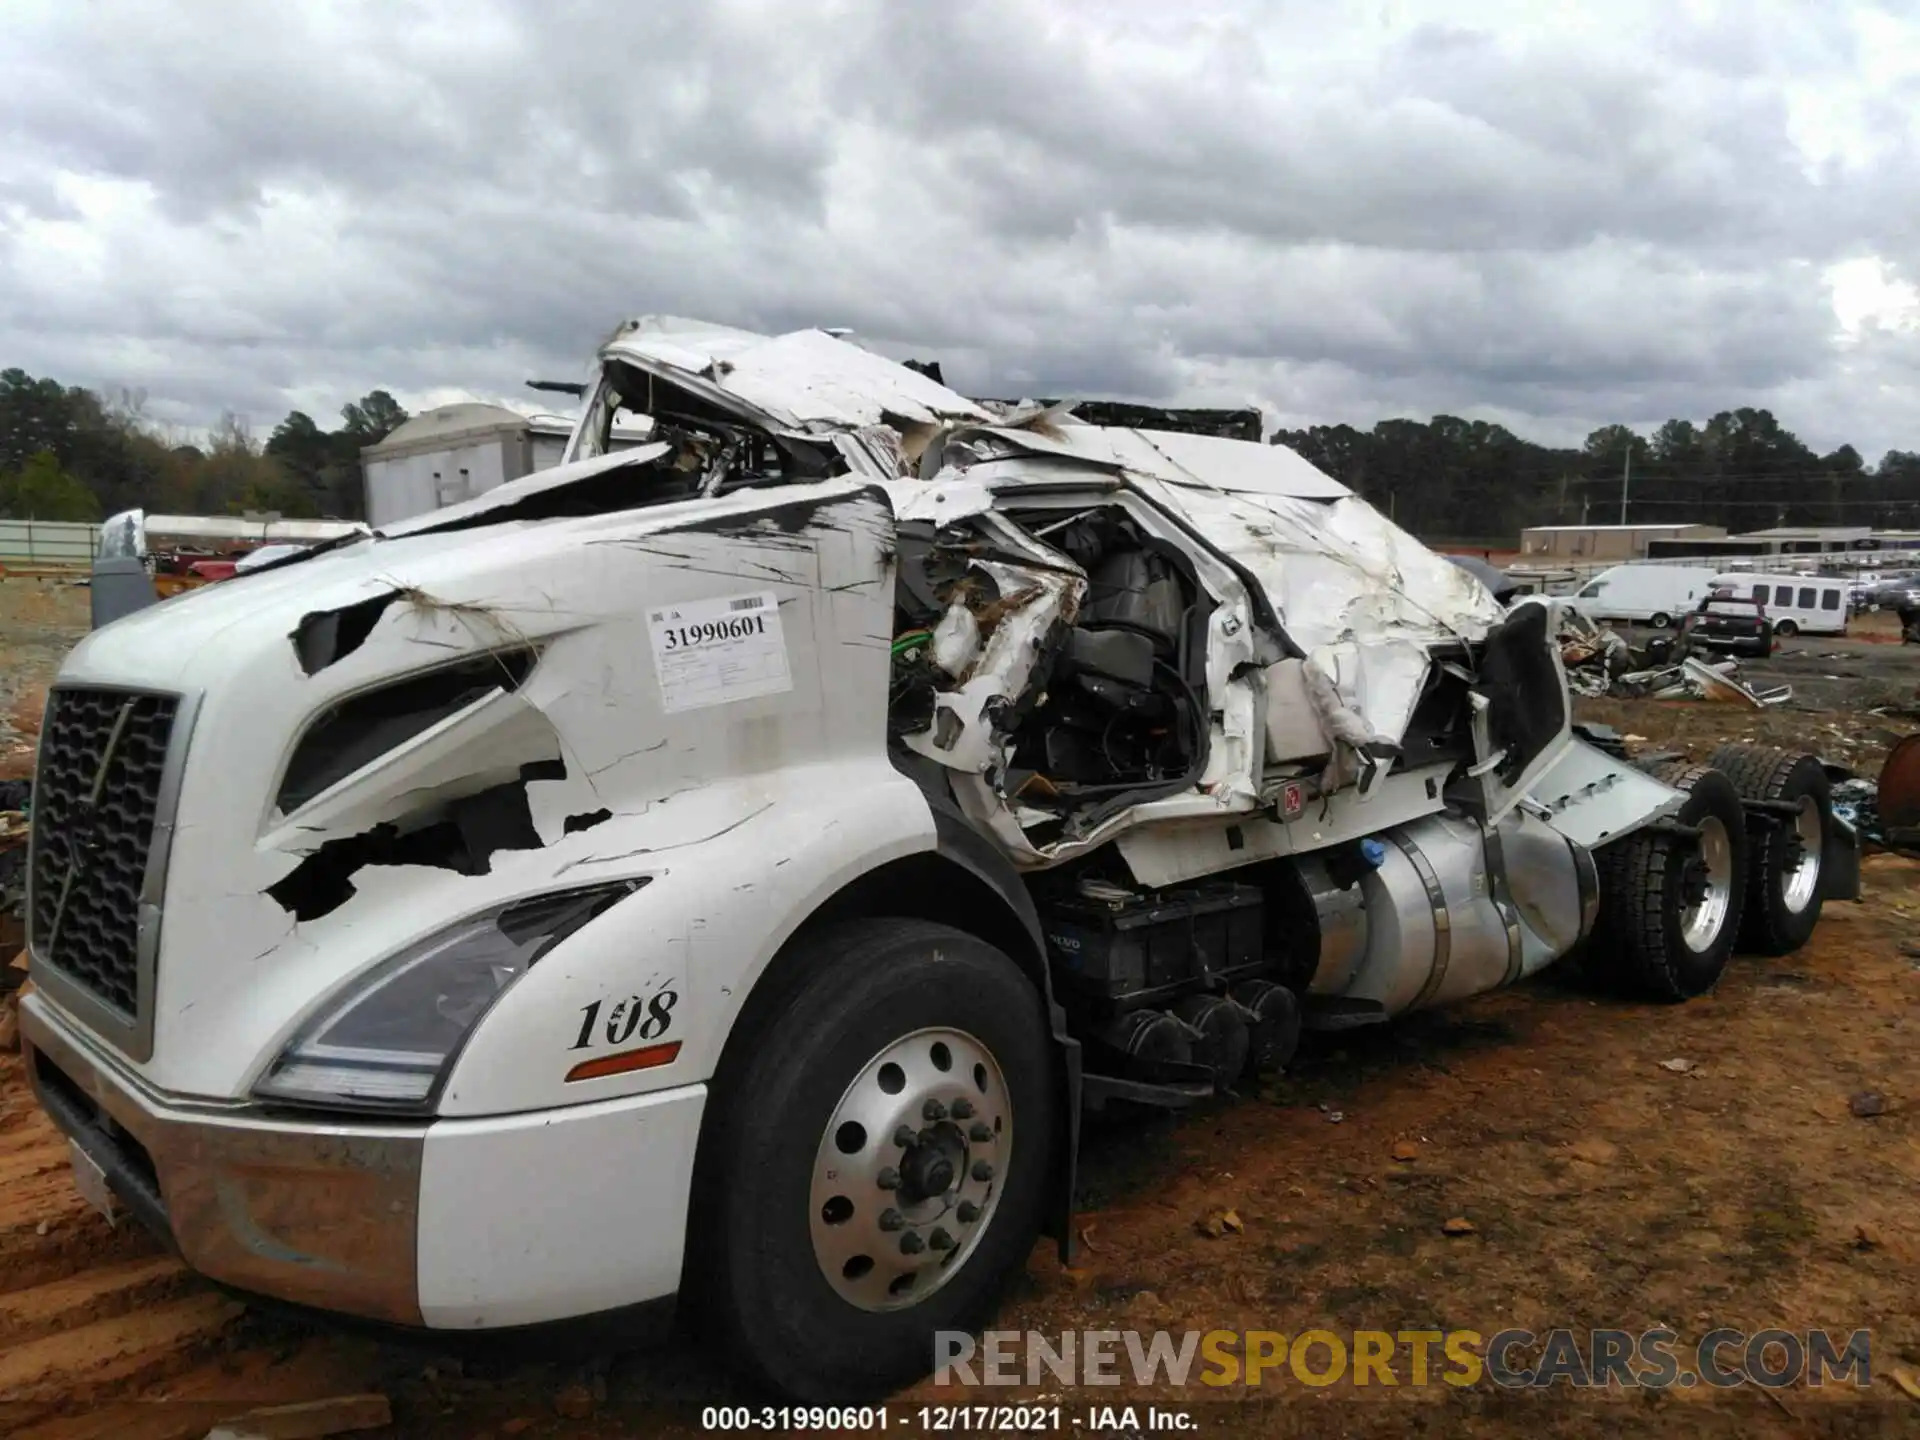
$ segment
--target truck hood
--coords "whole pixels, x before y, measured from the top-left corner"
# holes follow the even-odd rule
[[[875,579],[893,526],[884,498],[855,478],[615,510],[528,518],[509,507],[397,536],[371,537],[179,596],[93,633],[68,656],[60,685],[177,693],[190,714],[158,935],[152,1060],[138,1067],[151,1083],[179,1094],[237,1098],[308,1010],[348,976],[459,917],[570,883],[652,875],[666,857],[753,821],[772,805],[810,807],[790,797],[841,759],[879,755],[884,742],[886,647],[836,643],[836,627],[885,636],[892,593]],[[714,709],[680,709],[660,676],[654,631],[659,609],[744,596],[778,609],[791,682]],[[589,485],[647,461],[620,455],[570,483]],[[352,708],[370,696],[390,696],[372,713]]]

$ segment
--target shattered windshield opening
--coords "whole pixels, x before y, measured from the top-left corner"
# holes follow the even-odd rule
[[[1143,531],[1119,506],[1095,505],[1076,511],[1013,512],[997,523],[983,517],[946,529],[915,521],[900,526],[889,728],[911,750],[985,778],[1034,844],[1080,837],[1128,807],[1191,789],[1205,770],[1208,753],[1207,634],[1213,603],[1183,552]]]
[[[610,445],[610,428],[617,411],[647,414],[654,421],[654,437],[676,447],[664,468],[692,478],[691,494],[710,496],[758,486],[815,481],[834,477],[848,468],[836,449],[828,444],[770,434],[693,394],[632,365],[615,360],[605,366],[602,395],[596,396],[593,417],[592,451],[603,454]]]

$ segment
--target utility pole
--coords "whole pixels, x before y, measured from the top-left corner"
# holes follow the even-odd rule
[[[1619,523],[1623,526],[1627,524],[1628,501],[1631,473],[1631,438],[1626,449],[1620,508]]]

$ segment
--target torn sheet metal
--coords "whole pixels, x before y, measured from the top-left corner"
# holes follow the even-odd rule
[[[940,479],[929,481],[894,480],[880,482],[889,497],[895,518],[901,521],[928,521],[938,525],[948,524],[989,511],[994,503],[994,492],[988,485],[972,479],[943,475]]]
[[[1325,502],[1282,495],[1201,490],[1140,478],[1136,482],[1159,502],[1187,519],[1209,540],[1259,578],[1290,636],[1304,649],[1350,641],[1365,643],[1398,639],[1421,645],[1457,639],[1479,639],[1502,618],[1502,610],[1479,580],[1440,557],[1356,495]]]
[[[1739,680],[1737,668],[1732,661],[1714,665],[1693,657],[1682,659],[1678,672],[1681,678],[1678,683],[1655,692],[1655,698],[1697,698],[1712,702],[1741,705],[1756,710],[1784,704],[1792,698],[1792,687],[1783,685],[1766,691],[1756,690]]]
[[[929,700],[934,724],[903,736],[903,744],[953,770],[950,782],[963,810],[1025,869],[1058,864],[1143,825],[1252,813],[1259,806],[1260,710],[1258,678],[1275,649],[1253,624],[1249,599],[1238,575],[1137,494],[1117,489],[1110,502],[1088,509],[1086,494],[1035,493],[1019,522],[991,510],[946,533],[954,554],[988,545],[1029,557],[1031,564],[973,559],[969,569],[993,583],[991,593],[961,593],[936,620],[927,620],[935,669],[962,682]],[[1124,537],[1104,558],[1143,553],[1146,539],[1185,549],[1208,614],[1203,677],[1193,677],[1207,704],[1188,713],[1205,740],[1185,755],[1185,773],[1114,760],[1113,742],[1125,750],[1132,730],[1085,726],[1088,694],[1128,711],[1127,687],[1151,684],[1141,675],[1127,680],[1129,642],[1110,650],[1111,620],[1083,603],[1096,592],[1113,595],[1114,576],[1098,579],[1084,568],[1084,534],[1075,556],[1053,546],[1062,533],[1085,522],[1094,509],[1125,517],[1111,522]],[[1116,772],[1101,782],[1075,772],[1085,757],[1070,739],[1058,757],[1050,748],[1053,736],[1088,733]],[[1163,735],[1182,722],[1171,719],[1150,733]],[[988,462],[989,471],[1034,462]],[[1099,793],[1075,793],[1090,783]]]
[[[1377,752],[1388,743],[1359,711],[1354,696],[1341,690],[1332,671],[1311,657],[1301,667],[1305,694],[1322,733],[1334,743],[1328,765],[1321,778],[1322,790],[1331,793],[1368,774],[1377,764]],[[1372,784],[1362,785],[1363,794],[1372,795]],[[1321,652],[1333,661],[1331,652]]]
[[[981,639],[979,624],[971,609],[957,600],[940,619],[932,634],[933,660],[937,668],[957,681],[969,672],[980,651]]]
[[[485,516],[510,509],[529,500],[615,471],[646,468],[670,452],[673,446],[658,442],[624,449],[542,470],[503,484],[463,502],[401,521],[377,531],[378,538],[392,539],[470,525]]]
[[[1051,456],[1206,490],[1331,500],[1349,497],[1352,492],[1288,448],[1188,433],[1098,427],[1076,422],[1050,423],[1056,411],[1026,417],[1029,426],[956,431],[948,443],[974,447],[983,454]]]
[[[666,316],[646,316],[625,324],[601,350],[603,360],[625,362],[768,431],[790,434],[849,432],[889,424],[933,427],[950,421],[990,421],[989,413],[949,388],[851,342],[816,329],[770,337]]]
[[[501,690],[396,745],[270,825],[260,839],[262,849],[303,856],[318,850],[324,843],[356,835],[519,778],[526,766],[563,761],[564,749],[552,723],[522,696]]]
[[[1680,689],[1685,693],[1696,694],[1701,698],[1714,702],[1741,704],[1753,710],[1763,708],[1757,696],[1730,674],[1722,674],[1714,667],[1694,657],[1686,657],[1681,664],[1684,682]],[[1660,698],[1666,698],[1669,692],[1661,691]]]
[[[1479,640],[1504,612],[1473,574],[1452,565],[1289,450],[1197,436],[1105,431],[1064,425],[1050,434],[996,429],[960,431],[944,450],[951,463],[929,483],[961,504],[978,497],[951,489],[962,475],[992,489],[1107,470],[1180,518],[1258,581],[1290,639],[1331,673],[1384,740],[1399,741],[1428,675],[1430,646],[1461,640]],[[1133,470],[1127,460],[1151,463],[1152,471]]]
[[[992,583],[992,599],[975,595],[954,602],[969,609],[986,638],[977,658],[958,685],[936,695],[933,723],[928,730],[905,737],[906,746],[944,766],[977,775],[1001,768],[1005,762],[1002,728],[1009,713],[1025,695],[1042,651],[1042,642],[1058,623],[1070,622],[1086,592],[1086,578],[1072,570],[1024,570],[993,561],[975,560],[972,567]]]
[[[852,472],[869,476],[883,482],[896,480],[908,470],[902,435],[888,426],[878,425],[834,436],[834,444]]]
[[[1421,544],[1355,495],[1325,502],[1276,494],[1227,493],[1137,478],[1134,483],[1191,524],[1259,581],[1290,639],[1309,655],[1324,649],[1345,651],[1352,665],[1340,664],[1340,680],[1374,728],[1386,739],[1400,741],[1429,669],[1429,646],[1482,638],[1504,613],[1483,585]]]

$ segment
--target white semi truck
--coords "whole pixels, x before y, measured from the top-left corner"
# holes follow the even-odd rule
[[[598,1317],[640,1330],[686,1301],[758,1381],[794,1397],[850,1399],[924,1372],[934,1331],[978,1324],[1042,1231],[1071,1247],[1076,1140],[1084,1106],[1186,1104],[1287,1059],[1301,1029],[1366,1025],[1519,981],[1577,950],[1595,974],[1660,1002],[1711,988],[1735,947],[1782,953],[1806,940],[1825,897],[1857,887],[1857,853],[1814,759],[1751,751],[1651,775],[1575,732],[1546,599],[1511,607],[1289,450],[1236,440],[1081,425],[1066,411],[993,414],[926,377],[817,330],[774,337],[654,318],[615,333],[564,463],[448,509],[331,543],[106,624],[73,650],[49,698],[34,798],[25,1051],[39,1100],[71,1137],[78,1181],[103,1208],[133,1213],[207,1277],[240,1291],[419,1330],[497,1331]],[[650,414],[654,441],[610,451],[611,416]]]

